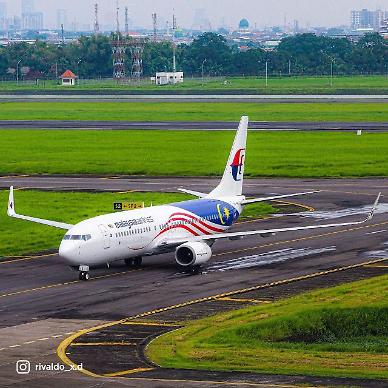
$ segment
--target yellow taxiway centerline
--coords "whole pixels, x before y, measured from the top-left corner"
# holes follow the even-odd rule
[[[381,258],[361,263],[337,268],[329,270],[313,273],[297,277],[286,279],[242,289],[236,291],[232,291],[181,303],[175,305],[157,309],[120,320],[111,322],[79,331],[64,339],[59,345],[57,349],[57,354],[63,363],[69,366],[76,367],[76,363],[69,359],[66,353],[67,348],[71,345],[71,343],[81,336],[97,330],[103,329],[120,324],[124,324],[130,320],[136,319],[156,314],[162,312],[168,311],[187,306],[217,299],[227,297],[261,289],[289,283],[312,278],[329,274],[344,271],[350,269],[362,267],[366,265],[375,264],[388,260],[388,258]],[[116,372],[112,375],[100,375],[84,369],[80,372],[86,375],[94,377],[118,377],[121,372],[123,376],[130,373],[128,371]],[[137,373],[135,368],[131,373]]]

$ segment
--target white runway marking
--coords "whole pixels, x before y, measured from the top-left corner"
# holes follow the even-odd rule
[[[330,220],[349,216],[360,215],[365,215],[372,210],[372,204],[367,206],[351,208],[348,208],[336,211],[323,211],[307,212],[299,213],[298,215],[309,218],[321,219]],[[377,208],[375,214],[379,214],[388,213],[388,203],[380,203]]]
[[[206,272],[224,271],[256,267],[276,263],[283,262],[292,259],[306,257],[323,253],[332,252],[336,250],[336,246],[330,246],[328,247],[315,249],[311,248],[306,248],[294,249],[290,248],[268,252],[256,255],[248,256],[217,263],[208,267]]]
[[[386,230],[378,230],[380,231],[376,231],[365,233],[368,235],[378,234],[383,233],[388,231]]]

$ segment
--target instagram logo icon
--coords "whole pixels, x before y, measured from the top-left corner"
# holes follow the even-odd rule
[[[30,361],[26,360],[18,360],[16,364],[16,372],[21,375],[29,374],[31,368]]]

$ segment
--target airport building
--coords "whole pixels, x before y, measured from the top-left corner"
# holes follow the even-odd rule
[[[183,83],[184,79],[184,73],[182,72],[158,72],[154,78],[152,79],[155,81],[156,85],[165,85],[170,84]]]

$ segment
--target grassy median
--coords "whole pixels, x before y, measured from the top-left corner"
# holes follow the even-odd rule
[[[186,77],[184,83],[172,85],[157,86],[148,79],[143,79],[141,83],[118,84],[114,79],[103,79],[79,80],[79,84],[73,87],[71,91],[87,91],[93,93],[109,92],[166,93],[194,92],[199,93],[223,93],[230,92],[238,94],[245,93],[270,94],[314,94],[318,93],[337,94],[368,94],[387,93],[388,87],[388,80],[385,75],[377,76],[335,76],[331,83],[330,76],[302,76],[282,77],[270,75],[267,87],[265,81],[265,77],[232,77],[198,78],[192,78]],[[15,81],[1,82],[0,91],[42,91],[46,90],[60,92],[65,89],[57,81],[49,80],[41,80],[38,84],[21,82],[17,85]]]
[[[218,176],[222,175],[235,132],[155,131],[78,131],[56,130],[1,130],[0,135],[0,174],[114,174],[182,176]],[[355,133],[333,132],[250,132],[247,147],[246,176],[289,177],[345,177],[386,176],[388,171],[388,133],[366,133],[358,137]]]
[[[259,372],[263,373],[376,378],[388,378],[388,275],[331,288],[307,293],[271,304],[258,306],[226,313],[190,323],[184,328],[162,336],[151,343],[147,350],[147,355],[155,362],[167,368],[177,368]]]
[[[388,105],[384,103],[270,103],[225,102],[206,103],[196,102],[192,103],[182,102],[116,102],[0,102],[0,120],[83,120],[148,121],[238,121],[242,115],[249,115],[251,121],[312,121],[357,122],[361,121],[370,122],[388,122]]]
[[[15,202],[17,213],[74,224],[90,217],[113,212],[113,202],[144,202],[146,206],[170,203],[194,198],[188,195],[176,193],[146,193],[142,192],[121,194],[117,193],[56,192],[35,191],[20,191],[15,191]],[[3,210],[0,214],[0,258],[51,249],[57,249],[66,231],[50,227],[8,217],[5,211],[8,199],[8,191],[0,191],[0,205]],[[243,213],[242,217],[257,217],[277,212],[271,205],[263,203],[247,206]]]

